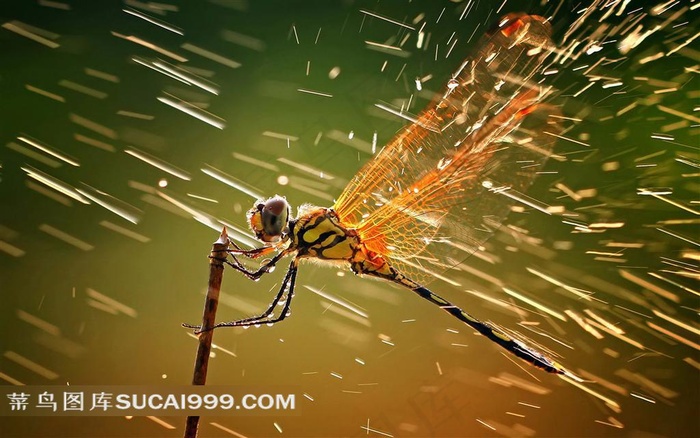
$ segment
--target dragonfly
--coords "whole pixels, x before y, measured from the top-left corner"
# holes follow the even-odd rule
[[[443,92],[417,117],[406,116],[413,122],[402,130],[360,170],[330,208],[307,204],[300,207],[295,217],[285,197],[277,196],[255,202],[247,217],[252,232],[263,245],[253,249],[242,249],[231,241],[225,262],[253,281],[268,273],[286,256],[291,260],[278,293],[265,311],[257,316],[217,324],[212,327],[182,324],[198,333],[220,327],[243,327],[277,323],[289,315],[300,261],[311,260],[348,266],[355,274],[390,281],[413,292],[432,303],[521,359],[548,372],[562,374],[566,372],[561,365],[493,324],[480,320],[428,289],[424,284],[461,263],[475,251],[483,250],[482,244],[501,224],[515,203],[532,204],[524,192],[552,152],[557,133],[561,131],[559,109],[547,102],[553,88],[543,85],[544,70],[555,48],[551,39],[551,28],[547,20],[535,15],[511,14],[502,18],[479,42],[472,56],[466,59],[452,76]],[[248,269],[238,257],[255,258],[270,257],[256,270]]]

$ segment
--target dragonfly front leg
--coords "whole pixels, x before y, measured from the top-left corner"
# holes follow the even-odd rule
[[[248,270],[237,260],[236,255],[242,255],[248,258],[255,259],[273,252],[277,250],[277,248],[273,246],[267,246],[246,250],[239,247],[234,241],[229,238],[228,241],[228,246],[233,247],[220,252],[226,252],[228,254],[221,254],[221,258],[216,257],[221,261],[226,263],[241,271],[252,272]],[[234,261],[235,267],[227,260],[226,255],[230,254]]]
[[[281,251],[274,257],[268,262],[263,265],[255,271],[247,269],[235,256],[232,256],[233,261],[225,260],[228,265],[240,272],[248,278],[255,281],[259,279],[263,275],[272,271],[278,261],[289,253],[286,251]]]
[[[230,241],[231,246],[233,246],[233,249],[229,249],[228,253],[235,257],[235,255],[242,255],[248,258],[254,259],[268,254],[277,250],[277,248],[273,246],[266,246],[249,250],[244,250],[239,247],[232,241]]]
[[[294,294],[294,290],[298,265],[298,259],[294,259],[291,263],[280,288],[274,299],[267,309],[261,314],[256,316],[243,319],[216,324],[213,327],[202,329],[201,325],[182,324],[183,327],[195,329],[195,334],[221,327],[243,327],[261,324],[273,324],[282,320],[288,316],[292,298]],[[272,318],[275,308],[286,294],[287,299],[280,314],[276,317]]]

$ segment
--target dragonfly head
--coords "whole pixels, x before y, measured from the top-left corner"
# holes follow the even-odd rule
[[[289,231],[290,208],[285,198],[277,195],[266,200],[259,200],[255,202],[254,207],[248,211],[247,216],[250,226],[255,235],[258,240],[269,243],[286,239],[288,235]]]

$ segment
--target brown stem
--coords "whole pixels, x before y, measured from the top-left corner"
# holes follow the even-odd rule
[[[226,258],[229,241],[226,229],[224,227],[218,240],[214,242],[210,256],[210,271],[208,287],[203,313],[202,322],[202,332],[198,335],[199,339],[199,344],[195,361],[192,385],[205,385],[211,348],[214,330],[206,330],[214,326],[224,268],[223,260]],[[184,438],[196,438],[200,416],[187,416]]]

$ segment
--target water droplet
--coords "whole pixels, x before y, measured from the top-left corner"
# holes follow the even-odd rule
[[[330,79],[334,79],[337,78],[341,71],[340,67],[336,67],[338,66],[334,67],[329,71],[328,76]]]

